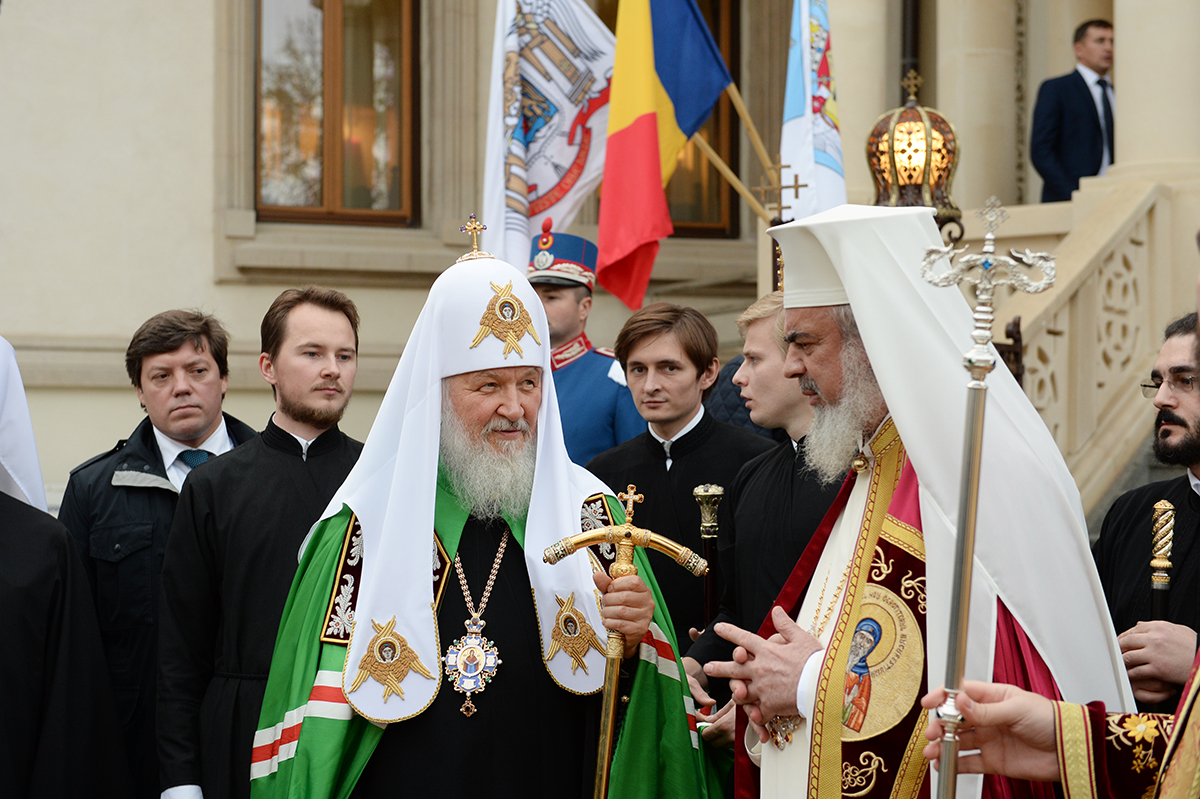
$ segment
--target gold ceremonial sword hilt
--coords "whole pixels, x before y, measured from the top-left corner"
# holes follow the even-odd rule
[[[565,538],[544,550],[544,562],[553,565],[572,553],[594,544],[608,543],[616,546],[616,558],[609,570],[609,576],[615,579],[638,574],[638,568],[632,561],[635,547],[654,549],[669,556],[695,576],[704,576],[708,571],[708,562],[689,549],[661,535],[633,526],[634,503],[644,501],[643,495],[637,494],[634,484],[628,484],[626,492],[618,493],[618,499],[625,503],[625,523],[618,525],[606,526]],[[607,795],[609,768],[613,749],[620,664],[624,658],[625,638],[619,631],[608,630],[606,645],[606,664],[601,723],[601,729],[594,794],[595,799],[604,799]]]

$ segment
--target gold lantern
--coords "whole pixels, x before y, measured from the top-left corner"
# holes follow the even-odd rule
[[[901,84],[910,93],[905,105],[887,112],[879,117],[868,138],[867,157],[876,188],[876,206],[900,207],[923,206],[934,208],[939,229],[952,222],[958,227],[958,235],[949,237],[956,242],[962,236],[961,211],[950,198],[950,187],[958,159],[959,149],[954,126],[936,110],[919,105],[915,93],[923,80],[911,69]]]

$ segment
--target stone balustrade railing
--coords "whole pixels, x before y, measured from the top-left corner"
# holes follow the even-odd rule
[[[1137,388],[1148,376],[1159,346],[1162,326],[1174,316],[1187,311],[1194,300],[1172,273],[1169,247],[1170,191],[1155,183],[1130,184],[1091,201],[1089,208],[1072,208],[1074,222],[1054,250],[1057,257],[1057,283],[1051,290],[1038,295],[1013,294],[998,301],[994,335],[1003,340],[1005,323],[1019,315],[1024,340],[1025,390],[1051,431],[1079,485],[1085,510],[1090,512],[1152,430],[1153,414]],[[997,246],[1022,246],[1018,229]],[[1064,214],[1070,206],[1064,205],[1046,212]],[[1035,206],[1019,210],[1036,215]]]

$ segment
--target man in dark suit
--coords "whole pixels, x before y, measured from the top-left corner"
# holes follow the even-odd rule
[[[1082,23],[1075,32],[1074,51],[1078,63],[1075,70],[1067,75],[1047,80],[1041,85],[1034,110],[1030,151],[1033,164],[1044,181],[1042,202],[1068,201],[1082,176],[1103,175],[1114,160],[1113,89],[1107,76],[1113,61],[1113,29],[1111,23],[1097,19]]]

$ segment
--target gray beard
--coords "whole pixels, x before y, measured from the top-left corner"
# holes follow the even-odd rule
[[[841,358],[843,377],[842,397],[838,403],[814,406],[813,421],[805,439],[805,462],[823,485],[833,484],[843,478],[860,449],[862,437],[870,435],[886,411],[886,404],[861,342],[851,340],[844,343]],[[818,391],[814,382],[806,376],[798,379],[802,389]]]
[[[494,420],[485,427],[481,438],[473,439],[450,405],[448,399],[444,397],[440,441],[440,459],[452,491],[464,505],[471,508],[472,515],[486,522],[506,516],[512,519],[522,519],[527,516],[534,479],[536,460],[536,437],[530,433],[528,424],[522,419],[515,424]],[[524,441],[502,441],[499,452],[486,441],[486,434],[492,430],[514,426],[528,434]]]

